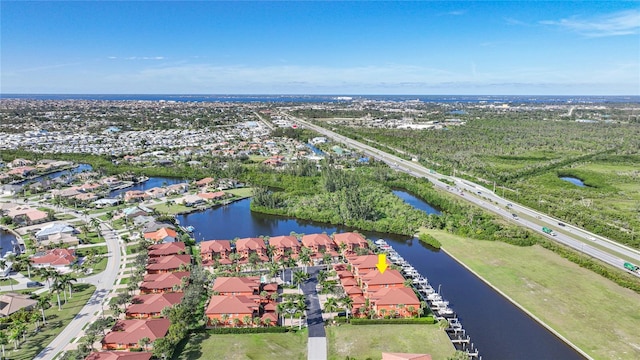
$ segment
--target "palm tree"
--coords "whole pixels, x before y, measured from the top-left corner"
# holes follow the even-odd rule
[[[207,317],[208,320],[210,324],[217,328],[217,327],[220,323],[220,320],[218,318],[214,318],[210,319]]]
[[[348,321],[350,313],[351,313],[353,306],[353,299],[348,296],[344,296],[339,300],[341,304],[345,307],[347,320]]]
[[[223,325],[226,325],[228,323],[229,315],[227,314],[222,314],[221,317],[221,321]]]
[[[25,269],[26,268],[28,272],[28,277],[31,278],[31,274],[30,269],[31,265],[31,261],[26,255],[22,254],[18,256],[17,256],[15,260],[16,260],[16,264],[18,264],[21,269]]]
[[[324,271],[322,270],[318,272],[317,276],[317,280],[319,283],[323,283],[328,278],[329,274],[327,271]]]
[[[50,307],[50,300],[49,296],[43,294],[42,296],[38,297],[37,302],[37,306],[41,311],[42,318],[43,322],[43,325],[46,325],[45,309]]]
[[[300,315],[299,330],[301,329],[302,323],[302,319],[307,308],[306,303],[304,297],[300,298],[295,302],[295,307],[297,311]]]
[[[140,347],[144,348],[145,351],[148,351],[148,346],[151,342],[150,338],[146,337],[142,337],[144,338],[139,339],[138,344]]]
[[[5,332],[6,331],[0,331],[0,346],[2,350],[2,358],[6,358],[5,351],[5,345],[7,345],[9,343],[7,335]]]
[[[69,298],[73,297],[72,296],[73,288],[73,282],[77,282],[77,278],[70,274],[65,274],[61,276],[61,281],[68,287],[69,293]]]
[[[234,318],[232,319],[233,327],[238,327],[239,323],[240,325],[241,320],[238,318]]]
[[[309,274],[303,271],[295,271],[293,274],[293,283],[298,286],[298,289],[300,289],[300,285],[309,278]]]
[[[379,310],[380,316],[383,317],[384,317],[387,311],[385,311],[387,310],[383,308]]]
[[[306,272],[307,270],[307,266],[311,261],[311,256],[312,252],[311,249],[310,249],[306,247],[302,247],[298,256],[298,259],[300,262],[304,267],[304,271]]]
[[[250,325],[252,320],[251,316],[247,315],[245,315],[244,317],[243,315],[242,323],[246,326]]]
[[[335,298],[330,297],[329,299],[328,297],[324,305],[324,311],[327,313],[332,313],[336,312],[338,305],[338,304]]]
[[[60,279],[54,279],[54,281],[50,288],[52,292],[56,292],[57,296],[58,308],[60,312],[61,310],[61,305],[60,292],[64,292],[66,298],[66,289],[65,284],[64,284],[58,280]]]
[[[407,307],[407,311],[411,314],[412,317],[416,315],[415,314],[416,310],[414,306],[411,305]]]
[[[424,312],[424,311],[427,307],[427,303],[425,301],[421,301],[420,303],[420,307],[418,315],[418,317],[422,317],[421,316]]]
[[[269,327],[271,323],[272,320],[270,318],[266,318],[264,321],[265,326]]]
[[[17,350],[18,347],[21,334],[21,329],[15,325],[11,327],[10,326],[8,340],[13,342],[14,346],[14,350]]]

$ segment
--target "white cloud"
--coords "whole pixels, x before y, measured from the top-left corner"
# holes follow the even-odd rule
[[[598,37],[617,36],[638,34],[640,31],[640,10],[628,10],[589,18],[583,18],[575,16],[558,20],[550,20],[540,21],[540,24],[556,26],[567,30],[575,32],[588,37]]]

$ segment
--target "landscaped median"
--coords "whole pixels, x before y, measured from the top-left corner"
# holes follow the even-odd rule
[[[510,298],[595,359],[640,359],[640,342],[637,337],[640,326],[640,295],[575,264],[540,246],[520,247],[501,242],[475,240],[453,235],[444,231],[428,230],[426,231],[442,243],[442,249],[456,258]]]

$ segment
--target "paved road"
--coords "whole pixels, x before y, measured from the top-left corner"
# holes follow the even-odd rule
[[[387,164],[398,171],[402,171],[414,176],[427,178],[437,187],[450,192],[459,194],[464,199],[488,210],[499,214],[510,221],[529,228],[534,231],[546,235],[542,231],[542,225],[554,229],[559,229],[559,221],[550,216],[500,197],[492,191],[478,184],[455,177],[436,173],[415,162],[404,159],[341,135],[283,112],[283,115],[338,142],[343,143]],[[627,258],[640,265],[640,251],[589,232],[583,229],[569,225],[565,225],[560,232],[556,231],[557,235],[548,237],[595,258],[621,269],[624,269],[623,265]],[[523,219],[517,220],[512,217],[511,213],[525,214],[537,219],[536,222],[528,221]],[[439,179],[445,179],[455,184],[453,187]],[[505,209],[507,204],[512,204],[509,210]],[[592,246],[596,244],[604,249]],[[640,273],[633,274],[640,277]]]
[[[305,301],[307,305],[308,344],[308,360],[327,360],[327,350],[326,335],[324,327],[324,322],[322,316],[322,310],[320,306],[316,285],[318,284],[317,275],[321,269],[326,268],[323,266],[317,266],[313,267],[308,267],[309,279],[304,282],[301,287],[305,297]]]
[[[105,238],[108,250],[108,262],[105,270],[99,274],[85,278],[83,282],[92,284],[96,286],[96,290],[87,303],[65,329],[41,352],[34,359],[52,359],[66,347],[72,339],[77,338],[81,332],[83,327],[89,322],[102,310],[104,302],[112,289],[121,265],[121,255],[119,239],[114,230],[110,228],[107,224],[102,223],[100,226],[100,232]],[[76,215],[84,217],[81,213]]]

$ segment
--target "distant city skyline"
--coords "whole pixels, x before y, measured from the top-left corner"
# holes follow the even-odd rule
[[[640,95],[640,10],[637,1],[598,1],[594,2],[546,1],[468,2],[464,1],[386,2],[244,2],[100,1],[66,2],[1,1],[0,93],[139,94],[345,94],[575,95]]]

